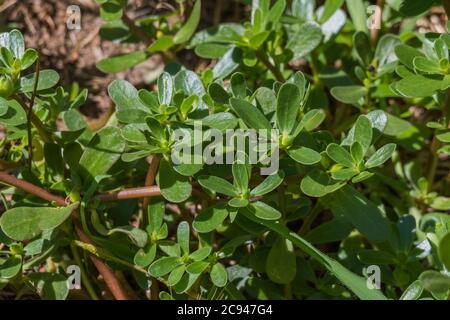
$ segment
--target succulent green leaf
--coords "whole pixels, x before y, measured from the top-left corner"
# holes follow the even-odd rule
[[[261,183],[256,187],[252,189],[250,195],[253,196],[262,196],[273,191],[274,190],[282,183],[285,175],[283,171],[278,171],[278,172],[274,174],[269,176]]]
[[[392,143],[385,145],[379,149],[366,161],[365,165],[367,168],[371,168],[376,167],[381,165],[385,162],[391,157],[394,152],[396,148],[396,145]]]
[[[101,71],[107,73],[117,73],[122,71],[127,70],[143,62],[147,59],[147,54],[143,51],[137,51],[129,53],[110,57],[101,60],[96,63],[96,67]]]
[[[170,273],[173,270],[183,264],[180,258],[178,257],[162,257],[151,264],[148,270],[149,273],[154,277],[161,277],[165,275]]]
[[[17,241],[21,241],[33,239],[44,231],[54,229],[66,221],[73,211],[78,207],[78,202],[69,206],[57,208],[45,207],[19,207],[8,210],[0,217],[0,225],[2,230],[8,237]]]
[[[95,134],[84,151],[79,163],[79,166],[82,171],[83,176],[88,179],[92,179],[98,176],[106,174],[109,169],[120,159],[122,153],[125,149],[125,143],[121,136],[119,129],[114,127],[105,127]]]
[[[232,197],[236,196],[239,194],[239,190],[229,182],[222,178],[214,176],[200,176],[198,179],[199,184],[203,187],[211,190],[215,192],[219,193]]]
[[[180,174],[173,169],[173,167],[167,160],[163,159],[160,163],[160,168],[157,177],[157,182],[160,187],[162,196],[167,200],[171,202],[178,203],[182,202],[188,199],[191,195],[192,187],[189,181],[189,178]]]
[[[321,155],[316,151],[312,149],[305,147],[293,147],[287,151],[288,155],[295,161],[304,165],[312,165],[318,163],[321,159]]]
[[[261,219],[268,220],[277,220],[281,218],[281,213],[277,210],[263,202],[259,201],[252,203],[248,207],[252,213],[256,216]]]
[[[228,276],[225,267],[219,262],[215,264],[212,267],[210,275],[212,282],[218,287],[224,287],[226,284],[228,280]]]
[[[201,0],[196,0],[195,4],[189,17],[185,24],[182,27],[175,35],[172,41],[176,44],[180,44],[188,41],[192,36],[197,28],[198,25],[200,20],[201,10]]]
[[[10,279],[17,275],[21,270],[22,266],[22,258],[19,256],[11,256],[3,262],[0,266],[0,279]]]
[[[237,114],[250,128],[257,129],[264,129],[271,130],[272,126],[265,116],[255,106],[244,100],[235,98],[231,98],[230,103],[233,109]]]
[[[171,104],[174,87],[173,80],[170,74],[166,72],[163,72],[158,79],[158,92],[159,100],[160,104],[167,105]]]
[[[220,204],[215,206],[207,208],[201,211],[194,221],[193,224],[194,229],[201,233],[207,233],[212,231],[216,229],[225,219],[229,213],[227,206],[224,204]]]
[[[277,125],[281,132],[281,134],[285,134],[289,135],[292,131],[295,125],[297,120],[297,116],[299,111],[302,97],[299,89],[297,85],[289,83],[285,83],[287,84],[282,85],[278,93],[277,106]]]
[[[342,165],[346,167],[352,168],[354,165],[353,159],[350,153],[343,147],[334,143],[331,144],[326,148],[327,155],[337,163]]]

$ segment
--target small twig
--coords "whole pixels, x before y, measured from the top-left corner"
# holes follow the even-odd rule
[[[72,39],[72,42],[74,42],[75,46],[73,50],[71,51],[69,55],[72,60],[77,60],[79,57],[79,52],[87,45],[97,37],[99,32],[102,26],[98,26],[92,30],[89,34],[80,41],[79,42],[75,34],[72,35],[74,35],[74,39]]]

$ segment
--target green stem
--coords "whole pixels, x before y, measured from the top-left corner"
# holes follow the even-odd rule
[[[269,59],[269,57],[266,52],[262,50],[257,50],[259,51],[255,51],[255,54],[258,59],[270,70],[277,80],[281,82],[285,82],[285,79],[283,75],[279,69],[274,64],[273,65]]]
[[[439,159],[438,153],[437,152],[440,146],[440,144],[439,139],[438,141],[435,135],[432,140],[430,149],[431,155],[431,162],[427,178],[428,186],[428,190],[426,191],[431,192],[433,189],[434,181],[438,165]]]
[[[53,243],[47,250],[43,252],[39,255],[37,257],[33,258],[25,263],[23,264],[22,269],[25,270],[30,269],[34,266],[40,263],[49,257],[50,255],[56,247],[55,243],[54,245]]]
[[[277,192],[278,196],[278,204],[280,209],[283,216],[284,218],[286,215],[286,210],[285,191],[285,187],[282,183],[278,188]]]
[[[325,260],[320,256],[324,254],[320,253],[318,256],[318,251],[312,245],[302,238],[295,233],[290,230],[285,226],[277,222],[260,219],[250,212],[246,210],[241,210],[242,214],[247,218],[257,223],[262,225],[294,243],[296,245],[306,253],[313,257],[318,258],[319,262],[325,263]]]
[[[31,123],[35,126],[40,136],[45,143],[49,143],[54,141],[51,131],[50,133],[48,130],[38,117],[31,111],[30,115],[30,119]],[[25,111],[26,112],[30,111],[29,110],[22,99],[17,95],[13,96],[19,103]]]
[[[146,270],[140,267],[121,259],[114,256],[104,249],[91,244],[90,244],[76,240],[75,241],[74,239],[73,244],[94,255],[102,259],[111,261],[112,262],[120,264],[140,272],[147,274]]]
[[[321,85],[321,83],[319,75],[319,61],[317,57],[318,57],[318,52],[314,51],[313,51],[311,55],[311,63],[310,65],[312,73],[312,78],[313,84]]]
[[[6,198],[2,192],[0,192],[0,198],[3,204],[5,211],[9,210],[9,209],[8,200],[7,202]]]
[[[151,44],[152,40],[146,33],[143,29],[136,25],[134,21],[124,12],[122,15],[122,22],[128,27],[130,31],[139,37],[147,46]]]
[[[149,166],[145,180],[145,186],[150,186],[154,185],[156,176],[161,158],[159,155],[155,155],[151,157]],[[143,208],[142,212],[143,212],[142,220],[144,225],[148,224],[148,207],[150,202],[150,198],[148,197],[143,199]]]
[[[428,192],[432,192],[433,188],[435,177],[439,162],[439,156],[438,151],[442,143],[437,139],[436,135],[434,135],[430,148],[431,163],[429,169],[427,177],[428,187]],[[448,128],[450,124],[450,89],[447,93],[445,102],[442,108],[442,112],[445,119],[445,124]],[[450,0],[448,2],[450,7]]]
[[[138,37],[140,38],[140,39],[145,45],[150,46],[152,43],[152,37],[148,36],[144,29],[140,27],[124,12],[121,19],[124,24],[128,27],[130,31]],[[160,52],[160,53],[163,58],[164,62],[168,62],[176,60],[176,55],[171,51],[162,51],[164,52]]]
[[[310,214],[307,216],[302,225],[298,233],[298,234],[302,236],[308,233],[312,224],[322,210],[322,206],[319,201],[318,201],[315,206],[312,210]]]
[[[33,113],[31,115],[31,121],[38,131],[38,132],[42,139],[45,143],[50,143],[54,141],[52,134],[50,133],[38,117]]]
[[[39,79],[40,73],[40,63],[39,56],[38,56],[35,73],[36,74],[34,83],[33,88],[32,94],[27,112],[27,123],[28,145],[28,157],[29,157],[28,161],[30,172],[32,168],[33,149],[32,140],[32,120],[31,122],[33,112],[33,108],[36,96]]]
[[[81,272],[81,280],[89,295],[93,300],[99,300],[99,298],[92,284],[81,260],[81,258],[77,250],[77,249],[73,243],[71,243],[70,246],[72,253],[73,256],[76,263],[79,267]]]

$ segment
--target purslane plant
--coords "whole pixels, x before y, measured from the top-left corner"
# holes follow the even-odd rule
[[[354,1],[344,9],[344,1],[327,1],[318,9],[312,1],[261,1],[254,1],[248,23],[223,25],[197,33],[188,43],[197,26],[200,1],[196,1],[184,26],[167,32],[160,41],[193,48],[200,57],[220,58],[214,69],[198,74],[185,68],[168,68],[158,77],[155,90],[137,89],[125,80],[114,80],[107,90],[116,110],[104,128],[92,133],[78,109],[88,97],[85,89],[57,87],[59,78],[53,70],[39,70],[39,52],[25,48],[23,37],[17,29],[0,35],[0,122],[4,131],[0,154],[3,212],[0,218],[0,289],[14,292],[17,298],[35,294],[48,299],[64,299],[72,297],[68,284],[72,279],[69,265],[80,267],[82,293],[97,300],[105,285],[115,299],[417,299],[426,298],[449,299],[450,207],[447,170],[440,160],[448,156],[449,93],[446,84],[449,55],[447,34],[416,34],[407,30],[398,36],[387,33],[401,15],[410,16],[426,11],[429,7],[417,8],[408,1],[385,6],[387,20],[379,35],[370,33],[360,15],[365,1]],[[193,133],[186,146],[205,148],[213,131],[223,144],[229,131],[276,132],[267,142],[273,147],[255,162],[251,162],[251,144],[230,163],[200,162],[175,163],[173,155],[180,145],[177,132]],[[132,34],[148,30],[146,20],[132,26],[124,13],[125,1],[98,1],[111,24],[126,23]],[[425,125],[416,120],[411,106],[423,106],[428,111]],[[268,165],[265,158],[278,159],[278,170],[265,177],[260,174]],[[301,72],[291,66],[297,59],[304,59],[310,67]],[[376,268],[380,282],[369,287],[366,278]],[[101,61],[102,68],[116,70],[118,59]],[[342,71],[334,66],[336,49],[342,50]],[[225,156],[230,150],[220,144],[215,157]]]

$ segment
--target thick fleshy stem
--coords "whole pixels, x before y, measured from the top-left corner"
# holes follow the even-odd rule
[[[160,158],[158,155],[154,155],[151,159],[150,162],[151,160],[149,167],[146,177],[145,182],[145,186],[153,186],[154,184],[160,160]],[[150,200],[150,199],[151,198],[148,197],[144,198],[143,202],[144,222],[145,220],[148,212],[147,211]]]
[[[94,201],[97,200],[103,202],[107,202],[120,200],[131,199],[136,199],[149,197],[160,196],[161,192],[159,186],[146,186],[148,187],[143,187],[131,188],[125,189],[118,191],[96,195],[93,199]]]

